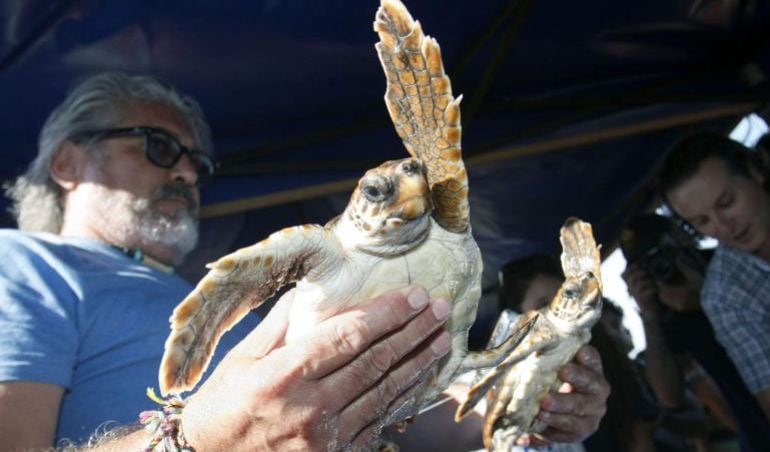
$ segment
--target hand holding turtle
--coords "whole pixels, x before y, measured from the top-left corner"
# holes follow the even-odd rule
[[[449,305],[443,300],[429,301],[425,290],[408,288],[380,296],[370,303],[356,306],[322,322],[301,342],[286,344],[284,338],[293,297],[291,292],[282,298],[263,323],[226,356],[205,384],[190,398],[182,416],[182,426],[189,442],[199,450],[310,449],[339,449],[349,445],[359,448],[368,444],[381,427],[377,421],[400,406],[400,401],[410,397],[410,390],[424,371],[449,350],[448,336],[439,330],[449,313]],[[409,360],[400,361],[408,353]]]
[[[604,375],[600,355],[594,346],[584,345],[577,353],[574,360],[559,371],[559,377],[564,383],[557,393],[551,392],[541,403],[540,419],[548,424],[548,428],[537,437],[533,437],[531,443],[533,445],[547,441],[568,443],[582,441],[596,431],[607,409],[606,402],[611,389]]]

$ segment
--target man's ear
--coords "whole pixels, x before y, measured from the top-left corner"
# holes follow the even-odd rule
[[[54,181],[66,191],[74,189],[81,180],[87,160],[86,151],[80,146],[68,140],[64,140],[54,154],[49,167],[49,173]]]

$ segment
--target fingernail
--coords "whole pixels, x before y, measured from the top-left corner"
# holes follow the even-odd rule
[[[441,320],[445,319],[450,314],[451,310],[451,305],[447,301],[442,298],[438,298],[433,302],[432,307],[433,312],[436,319]]]
[[[444,355],[449,351],[451,343],[449,337],[448,333],[442,332],[431,344],[431,348],[434,353],[435,357],[440,357]]]
[[[426,291],[420,288],[413,288],[407,296],[407,300],[411,307],[416,310],[423,308],[427,304],[429,300]]]

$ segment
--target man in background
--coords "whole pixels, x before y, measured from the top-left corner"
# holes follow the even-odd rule
[[[719,243],[706,273],[701,296],[701,307],[712,325],[717,339],[727,352],[749,390],[756,397],[766,416],[770,421],[770,199],[766,187],[766,176],[756,163],[749,149],[725,136],[709,132],[700,132],[687,137],[679,142],[667,156],[660,174],[660,192],[663,199],[684,225],[704,235],[717,239]]]
[[[631,295],[638,304],[646,337],[647,346],[644,355],[646,376],[658,399],[670,410],[678,410],[684,406],[686,389],[691,389],[701,403],[727,427],[736,432],[742,451],[763,451],[770,442],[770,426],[756,400],[746,387],[732,362],[716,339],[713,329],[700,307],[701,290],[711,252],[697,249],[692,237],[677,227],[669,218],[654,214],[645,214],[632,219],[621,232],[621,248],[628,265],[623,275]]]

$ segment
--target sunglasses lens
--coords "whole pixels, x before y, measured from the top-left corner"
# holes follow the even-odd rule
[[[165,134],[156,132],[153,132],[146,135],[146,154],[148,159],[153,163],[161,167],[168,168],[172,168],[177,164],[183,153],[188,155],[198,174],[200,182],[204,181],[214,174],[216,165],[212,157],[207,154],[197,150],[191,150],[183,147],[173,138]]]
[[[181,153],[179,145],[171,138],[159,133],[152,133],[146,136],[146,153],[149,160],[159,166],[166,168],[172,168],[177,162]]]
[[[213,175],[215,168],[215,164],[211,156],[201,152],[197,151],[190,151],[188,154],[192,162],[195,166],[197,171],[200,178],[207,178]]]

